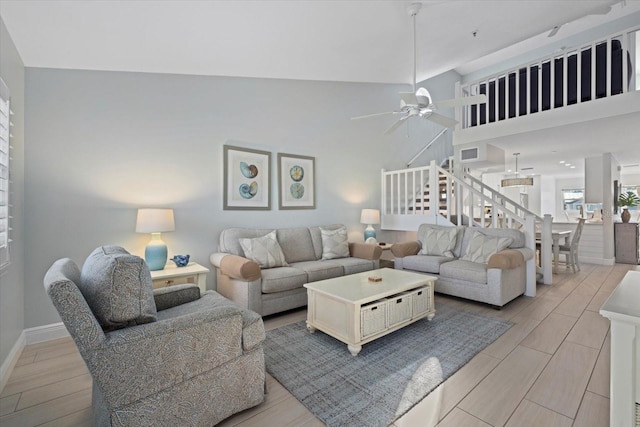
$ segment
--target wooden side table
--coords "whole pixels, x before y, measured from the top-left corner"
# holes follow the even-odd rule
[[[168,263],[163,270],[150,271],[154,289],[176,285],[190,283],[197,284],[200,289],[201,293],[206,292],[206,275],[210,270],[194,262],[190,262],[186,267],[177,267],[172,261],[169,265]]]

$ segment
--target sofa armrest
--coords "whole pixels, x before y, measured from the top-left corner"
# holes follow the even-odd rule
[[[257,280],[261,278],[261,271],[259,265],[255,262],[246,258],[235,255],[224,253],[215,253],[210,256],[210,262],[224,274],[232,278],[249,282]]]
[[[393,244],[390,250],[396,258],[401,258],[412,255],[416,255],[420,251],[421,247],[420,242],[416,241],[410,241],[406,242],[398,243]]]
[[[524,265],[525,262],[523,254],[520,251],[511,249],[506,249],[501,251],[494,254],[489,258],[487,268],[494,268],[506,270],[513,269],[518,267]]]
[[[153,292],[154,299],[157,311],[161,311],[172,307],[194,301],[200,298],[200,288],[194,284],[188,283],[186,284],[181,284],[162,288],[154,289]]]
[[[352,257],[370,260],[378,260],[382,254],[382,249],[377,245],[363,243],[357,242],[349,243],[349,248],[350,256]]]

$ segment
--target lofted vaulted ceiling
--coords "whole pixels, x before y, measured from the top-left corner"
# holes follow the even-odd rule
[[[406,10],[411,1],[357,0],[232,0],[150,0],[1,0],[0,13],[26,66],[39,67],[211,75],[357,82],[410,83],[412,79],[411,20]],[[542,45],[555,40],[546,36],[554,26],[561,26],[556,37],[563,37],[593,25],[640,10],[640,1],[617,2],[612,0],[535,0],[442,0],[422,1],[423,7],[417,18],[418,52],[418,81],[452,69],[468,73],[492,60],[503,49],[532,38]]]
[[[378,83],[411,83],[413,70],[412,33],[411,19],[407,11],[410,1],[389,0],[51,0],[0,0],[0,14],[26,67],[121,71]],[[422,9],[417,16],[417,78],[421,81],[453,69],[464,75],[484,69],[505,59],[554,44],[567,37],[627,16],[640,16],[640,0],[438,0],[422,2]],[[629,158],[630,147],[621,147],[624,159],[640,164],[640,152]],[[506,154],[514,150],[526,153],[526,147],[505,147]],[[531,160],[540,169],[548,159]],[[557,34],[551,38],[547,36],[554,27],[558,27]],[[521,164],[528,162],[523,154]],[[549,152],[557,148],[547,147]]]

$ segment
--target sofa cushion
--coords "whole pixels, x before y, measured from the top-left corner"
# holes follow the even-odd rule
[[[105,329],[111,330],[155,321],[157,317],[157,310],[154,302],[152,280],[147,265],[140,257],[130,254],[120,246],[102,246],[95,249],[87,258],[82,269],[80,282],[78,286],[84,297],[99,323]]]
[[[487,284],[487,264],[479,263],[463,260],[455,260],[444,263],[440,266],[440,276],[455,279],[478,283]]]
[[[470,241],[469,245],[466,249],[464,255],[459,259],[468,261],[486,264],[491,256],[492,255],[508,247],[513,241],[513,239],[509,237],[489,236],[483,234],[479,232],[475,232]]]
[[[342,266],[345,275],[348,275],[372,270],[377,267],[377,259],[375,260],[364,259],[362,258],[348,257],[350,258],[342,258],[330,260],[331,264],[337,264]]]
[[[338,224],[332,224],[334,225],[322,226],[323,227],[318,226],[310,227],[309,231],[312,241],[317,261],[322,258],[323,248],[321,233],[321,228],[328,230],[334,230],[345,226]]]
[[[243,238],[239,239],[240,244],[242,247],[246,257],[254,261],[262,268],[270,268],[288,266],[284,254],[276,237],[276,232],[275,230],[264,236],[250,239],[248,238]]]
[[[462,243],[461,247],[462,251],[457,257],[461,257],[466,250],[471,239],[475,233],[480,233],[487,236],[494,237],[508,237],[512,239],[512,243],[508,247],[512,249],[525,247],[525,237],[523,232],[515,229],[497,228],[465,227],[462,238]]]
[[[235,228],[223,229],[220,234],[219,243],[219,251],[222,252],[245,257],[245,254],[240,244],[239,239],[244,238],[255,238],[264,236],[274,230],[270,229]]]
[[[331,261],[305,261],[291,264],[291,267],[299,269],[307,273],[308,282],[312,282],[342,276],[344,275],[344,270],[342,266]]]
[[[342,227],[333,230],[320,227],[320,229],[323,247],[322,255],[322,259],[326,260],[349,257],[349,248],[346,227]]]
[[[403,258],[403,268],[405,269],[437,274],[440,270],[443,263],[451,262],[452,258],[443,256],[423,255],[411,255]]]
[[[421,241],[422,248],[419,254],[428,255],[443,256],[453,258],[454,256],[453,251],[455,248],[457,243],[458,229],[454,227],[444,227],[439,229],[433,228],[427,228]]]
[[[304,261],[310,261],[319,259],[316,255],[310,233],[308,228],[286,228],[277,230],[277,238],[284,253],[287,262],[292,263]]]
[[[461,226],[447,226],[432,224],[421,224],[418,229],[417,236],[417,240],[421,243],[421,248],[425,247],[424,243],[427,239],[427,233],[429,230],[442,231],[453,234],[452,228],[456,230],[456,239],[455,244],[452,250],[453,257],[458,258],[460,255],[461,247],[462,243],[462,239],[464,231],[467,227]]]
[[[262,271],[262,293],[274,293],[293,289],[300,288],[306,283],[308,283],[307,273],[299,269],[291,267],[278,267],[280,268],[267,269]]]

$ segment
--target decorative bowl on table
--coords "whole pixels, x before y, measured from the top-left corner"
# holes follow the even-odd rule
[[[183,267],[189,264],[190,255],[175,255],[172,259],[178,267]]]

